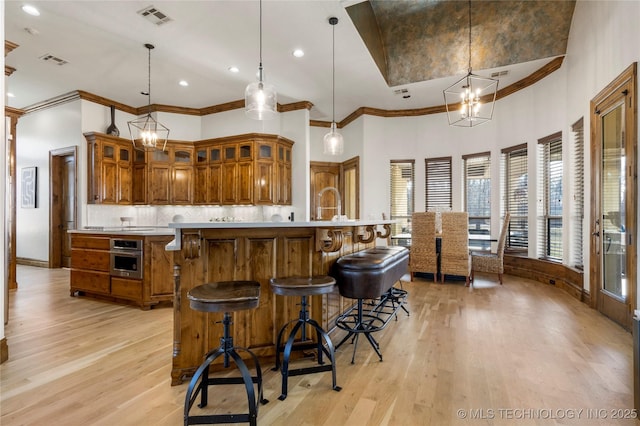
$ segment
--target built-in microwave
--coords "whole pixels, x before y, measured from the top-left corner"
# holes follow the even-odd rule
[[[113,276],[124,277],[136,279],[143,279],[143,240],[137,239],[130,239],[112,238],[110,246],[110,274]]]

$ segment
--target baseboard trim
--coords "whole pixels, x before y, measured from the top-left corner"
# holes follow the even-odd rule
[[[543,283],[552,285],[565,291],[576,299],[590,306],[590,295],[583,287],[583,282],[584,272],[558,263],[540,259],[534,259],[525,257],[508,255],[504,255],[504,268],[506,274],[529,279]]]
[[[20,257],[16,258],[16,263],[22,265],[32,266],[37,267],[49,268],[49,262],[35,259],[23,258]]]

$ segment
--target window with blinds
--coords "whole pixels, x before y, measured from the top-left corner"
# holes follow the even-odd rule
[[[452,157],[443,157],[441,158],[433,158],[425,159],[425,211],[451,210],[452,206]]]
[[[584,212],[584,121],[581,117],[576,123],[572,125],[572,133],[574,150],[573,151],[572,175],[573,179],[573,196],[572,227],[571,233],[572,243],[572,262],[575,267],[582,270],[584,268],[583,255],[583,234]]]
[[[464,189],[465,209],[469,215],[469,220],[470,248],[474,250],[490,250],[490,241],[486,240],[474,240],[472,235],[490,235],[491,198],[490,153],[486,152],[476,154],[463,156],[464,168]]]
[[[504,191],[504,198],[503,213],[508,211],[511,215],[506,242],[506,246],[512,251],[526,251],[528,247],[528,174],[527,169],[528,157],[527,144],[516,145],[502,150],[502,163]]]
[[[562,154],[562,136],[560,132],[539,140],[539,163],[540,193],[542,197],[538,219],[539,240],[538,249],[539,257],[557,261],[562,261],[563,254],[562,237],[562,213],[563,209],[562,200],[563,196],[562,177],[563,173]]]
[[[399,222],[391,224],[392,235],[396,235],[411,232],[411,217],[414,210],[414,160],[391,160],[390,165],[390,219],[395,220]],[[404,241],[398,240],[399,244]]]

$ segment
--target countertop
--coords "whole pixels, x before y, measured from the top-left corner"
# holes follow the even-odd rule
[[[269,221],[261,222],[196,222],[192,223],[186,222],[173,222],[168,224],[169,228],[182,229],[191,229],[198,228],[202,229],[251,228],[284,228],[307,227],[315,227],[319,228],[336,227],[364,226],[390,224],[395,223],[395,220],[369,219],[362,219],[360,220],[334,221],[287,221],[273,222]]]
[[[175,230],[168,227],[150,226],[113,227],[91,226],[82,229],[68,230],[68,233],[89,234],[120,235],[133,236],[131,235],[140,236],[160,236],[164,235],[171,236],[175,235]]]

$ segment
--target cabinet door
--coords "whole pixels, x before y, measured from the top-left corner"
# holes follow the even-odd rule
[[[145,164],[134,164],[132,174],[132,203],[137,204],[147,204],[147,168]]]
[[[208,198],[207,202],[210,204],[222,204],[222,168],[220,164],[214,164],[209,166],[209,170],[207,186],[208,190]]]
[[[274,165],[273,161],[258,160],[256,164],[256,169],[255,204],[274,204]]]
[[[194,196],[193,198],[194,204],[207,204],[209,196],[208,197],[209,187],[209,167],[205,165],[203,166],[196,166],[194,169]]]
[[[104,204],[116,204],[118,196],[117,193],[117,186],[118,166],[115,161],[104,161],[103,159],[101,170],[101,202]]]
[[[132,204],[132,167],[130,163],[126,165],[119,164],[117,169],[118,175],[117,179],[118,183],[117,188],[118,192],[117,196],[118,196],[117,200],[119,204]]]
[[[171,193],[171,204],[191,204],[193,199],[192,192],[193,194],[193,170],[192,166],[176,166],[172,166]]]
[[[150,195],[149,200],[150,204],[169,204],[170,172],[170,168],[169,164],[151,164],[150,166],[148,187]]]
[[[238,162],[237,179],[237,204],[253,204],[253,190],[254,186],[253,175],[253,168],[254,166],[252,162]]]
[[[150,267],[145,273],[145,280],[150,280],[150,296],[152,300],[161,296],[165,300],[170,300],[173,293],[173,276],[172,267],[173,265],[171,252],[166,251],[165,247],[171,238],[159,240],[153,240],[149,242],[148,251],[145,255],[149,257]]]
[[[237,178],[237,169],[238,164],[234,162],[226,162],[221,164],[221,182],[222,204],[237,204],[237,189],[238,185]]]

